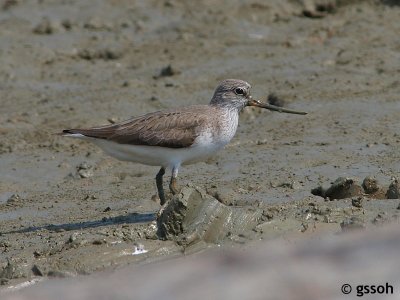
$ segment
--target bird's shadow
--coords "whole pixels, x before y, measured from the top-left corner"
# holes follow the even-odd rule
[[[150,222],[156,220],[156,213],[131,213],[127,215],[123,215],[112,217],[107,218],[105,217],[100,220],[88,221],[72,223],[58,224],[52,224],[40,226],[32,226],[22,229],[13,231],[3,232],[0,234],[22,233],[26,233],[33,232],[45,229],[46,230],[59,232],[62,231],[81,230],[85,229],[94,228],[112,225],[124,224],[128,224],[145,223]]]

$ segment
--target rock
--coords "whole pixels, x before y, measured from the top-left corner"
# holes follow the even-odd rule
[[[19,194],[14,194],[10,196],[7,200],[7,204],[11,204],[10,205],[17,203],[21,201],[21,198]]]
[[[352,217],[344,219],[340,224],[340,226],[342,230],[342,232],[345,232],[355,230],[365,229],[365,226],[364,221],[359,218],[355,216],[352,216]]]
[[[374,177],[368,176],[363,180],[362,186],[366,194],[372,194],[378,191],[380,187],[379,186],[378,182]]]
[[[255,228],[262,218],[263,210],[250,207],[242,207],[226,206],[200,188],[188,187],[184,187],[180,194],[169,200],[160,212],[157,220],[158,234],[159,238],[164,239],[174,240],[181,244],[187,245],[197,241],[203,240],[208,243],[217,243],[221,241],[229,235],[238,235]]]
[[[12,259],[8,260],[6,264],[0,271],[0,278],[11,279],[26,277],[27,277],[26,266],[27,265],[22,262],[20,262],[16,260]]]
[[[35,250],[33,253],[33,254],[35,258],[39,258],[39,257],[43,256],[43,253],[39,250]]]
[[[400,187],[399,180],[396,178],[394,178],[389,186],[389,187],[386,194],[386,198],[389,199],[400,199]]]
[[[178,71],[170,65],[166,66],[167,67],[162,68],[159,74],[155,76],[152,77],[155,79],[157,79],[163,77],[170,77],[180,73],[179,71]]]
[[[176,71],[171,67],[173,66],[169,65],[166,67],[161,69],[160,75],[158,76],[163,77],[172,76],[176,74]]]
[[[154,240],[158,239],[157,232],[157,222],[155,221],[153,221],[147,225],[144,231],[145,238],[148,239]]]
[[[363,205],[363,199],[362,197],[358,197],[356,198],[352,198],[352,206],[359,208],[362,208],[363,207],[362,203]]]
[[[92,241],[92,244],[95,245],[100,245],[107,244],[107,243],[106,239],[96,239]]]
[[[70,243],[71,243],[75,242],[78,236],[78,233],[75,233],[71,234],[67,242]]]
[[[81,234],[77,232],[75,232],[71,234],[69,238],[66,242],[67,247],[76,248],[83,245],[87,244],[88,242],[86,239],[82,238]]]
[[[36,276],[44,276],[45,274],[43,270],[37,265],[35,265],[37,264],[33,265],[32,269],[31,269],[33,274]]]
[[[353,179],[349,178],[339,177],[331,186],[326,192],[325,196],[331,199],[342,199],[360,195],[362,194],[362,189]]]
[[[354,52],[353,54],[351,51],[345,50],[341,50],[337,53],[336,60],[336,64],[341,65],[346,65],[350,63],[355,60]]]
[[[302,188],[302,185],[297,181],[291,181],[290,184],[290,186],[289,186],[291,189],[298,190]]]
[[[362,196],[362,190],[361,186],[354,181],[354,179],[342,177],[337,178],[327,190],[321,187],[317,187],[310,192],[314,195],[320,196],[325,198],[329,198],[330,200],[339,199],[350,198],[356,196]]]
[[[33,33],[44,35],[49,35],[54,33],[55,31],[56,26],[47,18],[43,18],[41,22],[36,25],[33,30]]]
[[[69,30],[68,31],[72,29],[73,25],[74,25],[71,20],[67,19],[66,19],[62,21],[61,24],[65,30]]]
[[[306,2],[305,4],[305,8],[302,12],[302,13],[304,17],[313,18],[323,18],[328,14],[332,14],[336,12],[336,4],[335,0],[330,2],[322,3],[318,3]]]
[[[77,166],[77,172],[80,178],[88,178],[93,176],[94,174],[93,167],[87,163],[85,162],[84,162]]]
[[[77,54],[78,57],[85,60],[98,60],[98,59],[107,61],[108,60],[116,60],[121,58],[123,53],[115,49],[108,48],[104,48],[102,49],[84,49],[80,50]]]
[[[316,196],[325,197],[325,194],[326,190],[321,186],[317,186],[319,187],[314,188],[311,190],[311,194],[315,195]]]
[[[363,181],[362,186],[364,190],[365,193],[368,194],[368,197],[378,199],[385,199],[386,197],[384,189],[383,189],[375,178],[371,176],[367,176]]]

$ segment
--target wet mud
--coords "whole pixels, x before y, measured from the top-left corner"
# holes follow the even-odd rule
[[[399,188],[398,179],[394,177],[391,178],[391,183],[387,186],[381,186],[377,179],[372,176],[367,176],[360,184],[356,178],[351,178],[339,177],[327,188],[320,186],[311,190],[311,193],[314,195],[323,197],[330,200],[350,198],[356,196],[365,196],[374,199],[399,199]]]
[[[171,239],[176,241],[182,245],[187,246],[196,242],[201,241],[215,244],[222,243],[227,237],[238,236],[245,234],[252,230],[259,224],[268,219],[263,216],[263,209],[249,206],[240,207],[236,206],[228,206],[220,202],[215,198],[207,194],[206,191],[198,188],[185,188],[178,197],[173,197],[161,210],[157,219],[158,231],[159,237],[163,239]]]
[[[400,7],[396,1],[288,1],[232,1],[228,10],[223,2],[205,1],[198,3],[183,1],[91,1],[90,6],[83,1],[0,1],[0,106],[0,291],[10,290],[52,277],[67,277],[179,257],[217,247],[243,247],[258,240],[281,239],[294,242],[322,232],[328,236],[355,230],[365,230],[398,221],[399,207],[400,147],[400,39]],[[160,109],[208,102],[218,82],[226,78],[238,78],[251,82],[253,97],[293,109],[308,111],[308,116],[298,116],[248,109],[241,114],[239,128],[233,141],[220,153],[204,162],[182,167],[179,176],[182,192],[161,208],[156,197],[155,177],[157,168],[113,160],[93,145],[55,135],[63,129],[112,123]]]

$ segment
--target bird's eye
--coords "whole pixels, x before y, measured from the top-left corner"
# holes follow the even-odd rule
[[[244,89],[240,88],[236,88],[235,91],[236,94],[239,95],[244,95],[245,93]]]

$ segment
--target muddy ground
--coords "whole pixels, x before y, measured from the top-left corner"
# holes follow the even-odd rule
[[[23,282],[51,277],[67,277],[130,264],[140,264],[185,255],[220,245],[239,247],[260,239],[283,239],[291,241],[312,237],[316,231],[334,234],[352,229],[367,229],[398,220],[398,178],[400,174],[400,38],[400,5],[397,1],[242,1],[188,3],[184,1],[5,1],[1,3],[0,20],[0,277],[3,290]],[[253,96],[266,101],[268,94],[275,93],[282,99],[286,107],[309,111],[307,117],[248,109],[242,114],[236,138],[222,152],[205,162],[182,167],[179,180],[189,193],[201,190],[194,199],[207,201],[221,210],[221,216],[237,216],[238,222],[205,226],[194,238],[190,231],[201,221],[191,213],[186,232],[159,235],[156,219],[159,208],[154,178],[158,168],[117,161],[105,155],[93,145],[53,135],[65,128],[105,124],[160,109],[208,102],[218,82],[226,78],[238,78],[251,82]],[[362,188],[361,183],[366,176],[374,177],[382,187],[378,192]],[[344,177],[341,188],[348,192],[332,194],[327,188],[337,177]]]

